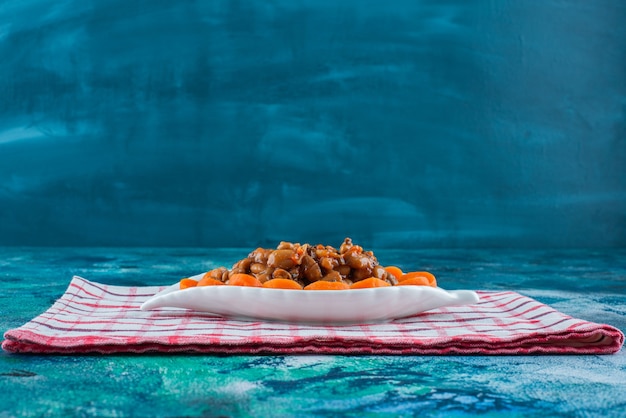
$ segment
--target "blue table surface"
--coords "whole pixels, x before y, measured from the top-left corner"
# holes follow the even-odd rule
[[[0,417],[25,416],[169,417],[194,416],[356,416],[467,416],[472,415],[518,417],[626,417],[626,355],[623,350],[613,355],[591,356],[238,356],[179,355],[51,356],[0,354]],[[438,276],[440,286],[449,289],[513,290],[546,303],[566,314],[626,330],[626,250],[387,250],[375,251],[381,264],[399,266],[406,270],[430,270]],[[221,265],[228,266],[247,255],[248,249],[157,248],[0,248],[0,274],[2,278],[0,297],[0,332],[20,326],[45,310],[63,293],[74,274],[102,283],[133,286],[170,284],[182,277],[199,273]]]

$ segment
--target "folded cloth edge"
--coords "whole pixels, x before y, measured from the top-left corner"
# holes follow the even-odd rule
[[[237,344],[233,345],[223,344],[186,344],[174,345],[154,343],[146,343],[130,345],[120,344],[107,344],[69,347],[51,346],[28,342],[28,339],[22,340],[7,339],[1,344],[4,350],[11,353],[34,354],[130,354],[157,353],[218,354],[308,354],[367,355],[375,354],[386,355],[544,355],[590,355],[613,354],[621,350],[623,340],[600,346],[558,344],[546,345],[534,344],[529,341],[524,345],[510,344],[495,344],[437,345],[422,347],[406,344],[389,345],[377,343],[334,344],[330,341],[306,341],[294,343],[250,344]],[[611,338],[603,334],[602,338]]]

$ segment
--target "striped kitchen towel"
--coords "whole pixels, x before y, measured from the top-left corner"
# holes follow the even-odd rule
[[[74,277],[64,295],[48,310],[22,326],[5,333],[2,348],[8,352],[64,354],[87,353],[167,353],[188,352],[218,354],[366,354],[400,355],[421,354],[441,355],[458,354],[508,355],[531,354],[608,354],[618,352],[624,343],[624,333],[613,327],[573,318],[535,300],[511,291],[479,292],[480,300],[477,304],[436,309],[410,317],[377,324],[343,325],[312,325],[226,319],[215,315],[178,309],[140,310],[141,304],[163,288],[159,287],[122,287],[101,284]]]

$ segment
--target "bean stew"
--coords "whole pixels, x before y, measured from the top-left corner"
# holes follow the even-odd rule
[[[282,242],[274,249],[257,248],[246,257],[236,262],[231,269],[219,267],[205,273],[201,280],[185,278],[180,281],[180,288],[184,289],[189,287],[222,285],[260,287],[277,289],[332,290],[340,290],[407,285],[437,286],[436,277],[430,272],[411,272],[405,273],[397,266],[381,266],[372,251],[365,251],[361,246],[354,244],[350,238],[345,238],[339,249],[323,244],[316,245]]]

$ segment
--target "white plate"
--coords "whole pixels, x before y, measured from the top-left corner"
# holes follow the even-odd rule
[[[405,317],[441,307],[476,303],[480,299],[475,292],[467,290],[447,291],[443,289],[426,286],[400,286],[347,290],[324,290],[312,291],[262,288],[235,286],[210,286],[196,287],[180,290],[178,282],[155,295],[142,304],[141,309],[146,310],[161,308],[181,308],[210,313],[238,319],[270,320],[283,322],[340,324],[381,322]],[[199,279],[203,275],[197,275],[193,279]]]

